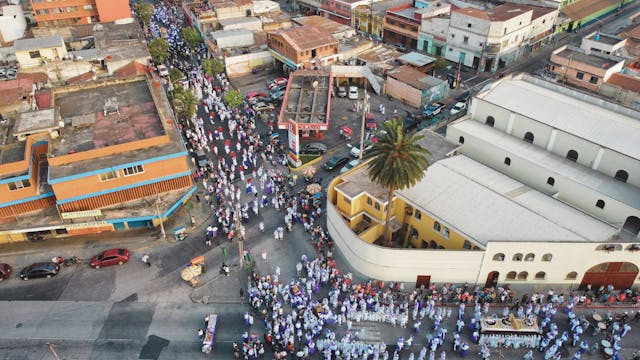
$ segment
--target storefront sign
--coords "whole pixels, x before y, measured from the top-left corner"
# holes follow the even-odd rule
[[[289,157],[289,161],[293,166],[297,167],[301,165],[301,161],[299,157],[300,145],[298,124],[293,120],[289,118],[288,125],[288,137]]]
[[[87,222],[83,223],[71,224],[67,225],[66,228],[68,230],[78,229],[103,227],[106,226],[111,226],[111,224],[110,224],[105,221],[98,221],[94,222]]]
[[[65,212],[61,213],[61,216],[63,220],[73,219],[77,218],[94,217],[102,216],[101,210],[97,209],[98,210],[75,211],[77,212]]]
[[[298,128],[301,130],[328,130],[328,124],[324,123],[298,123]]]

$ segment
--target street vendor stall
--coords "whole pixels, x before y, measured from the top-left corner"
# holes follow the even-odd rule
[[[482,318],[480,320],[481,329],[479,343],[484,344],[490,347],[506,347],[511,346],[517,342],[520,347],[526,347],[531,348],[536,346],[540,339],[541,331],[538,326],[537,319],[533,317],[520,319],[511,314],[509,316],[500,318],[495,316]]]
[[[216,329],[218,316],[215,314],[210,314],[208,317],[209,320],[206,324],[206,328],[204,336],[202,348],[202,353],[209,354],[213,348],[215,340]]]
[[[204,256],[199,256],[191,259],[190,261],[181,272],[181,278],[188,283],[193,287],[197,286],[199,283],[201,278],[201,274],[205,271],[205,261]]]

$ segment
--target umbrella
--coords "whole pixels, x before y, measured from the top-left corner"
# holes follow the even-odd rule
[[[315,167],[311,166],[307,167],[302,171],[302,172],[305,177],[313,177],[317,171]]]
[[[322,189],[321,185],[316,183],[314,183],[307,186],[306,189],[312,195],[317,193],[321,191]]]

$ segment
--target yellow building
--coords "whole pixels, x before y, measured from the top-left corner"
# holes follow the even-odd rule
[[[14,49],[17,60],[23,68],[39,66],[45,61],[58,60],[62,59],[67,53],[67,51],[62,36],[46,36],[42,37],[15,40],[14,45]]]

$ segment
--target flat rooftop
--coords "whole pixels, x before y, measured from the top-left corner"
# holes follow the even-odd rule
[[[173,124],[163,124],[161,119],[172,120],[169,104],[160,87],[151,89],[144,80],[101,87],[84,89],[74,92],[59,94],[54,97],[65,125],[61,132],[61,136],[49,146],[49,156],[57,156],[142,140],[168,134],[170,141],[161,145],[123,152],[108,156],[56,166],[50,168],[50,180],[121,165],[185,151],[178,133]],[[105,107],[110,112],[105,116]],[[153,98],[150,91],[155,91]]]
[[[285,122],[291,119],[299,123],[308,124],[326,124],[328,121],[328,107],[330,91],[330,77],[329,73],[319,70],[305,70],[294,72],[288,84],[287,96],[283,105],[282,116],[280,122]]]
[[[387,203],[388,190],[373,182],[369,179],[367,166],[362,166],[342,177],[343,182],[335,187],[335,188],[351,198],[353,198],[365,192],[382,203]],[[442,159],[444,159],[452,155],[453,151],[457,149],[458,145],[450,142],[440,135],[430,130],[425,129],[417,134],[425,136],[417,142],[431,153],[427,157],[431,165]]]
[[[587,39],[607,44],[608,45],[614,45],[619,43],[625,40],[624,38],[614,35],[604,33],[600,33],[596,32],[587,37]],[[596,41],[596,37],[597,35],[597,39]]]
[[[507,176],[463,155],[459,155],[437,162],[428,168],[424,178],[412,188],[397,191],[396,194],[404,198],[424,212],[429,213],[483,246],[492,241],[581,242],[602,242],[608,240],[618,232],[616,228],[535,190]]]
[[[14,119],[5,119],[5,123],[0,128],[0,164],[6,164],[24,160],[26,146],[26,142],[17,140],[13,133]],[[0,174],[0,179],[17,175],[20,174]]]
[[[606,70],[609,67],[616,64],[617,62],[610,59],[611,58],[606,58],[596,53],[587,54],[583,51],[576,49],[567,48],[554,54],[563,58],[568,59],[573,63],[577,63],[586,64],[598,68]],[[625,61],[621,57],[620,61]]]

